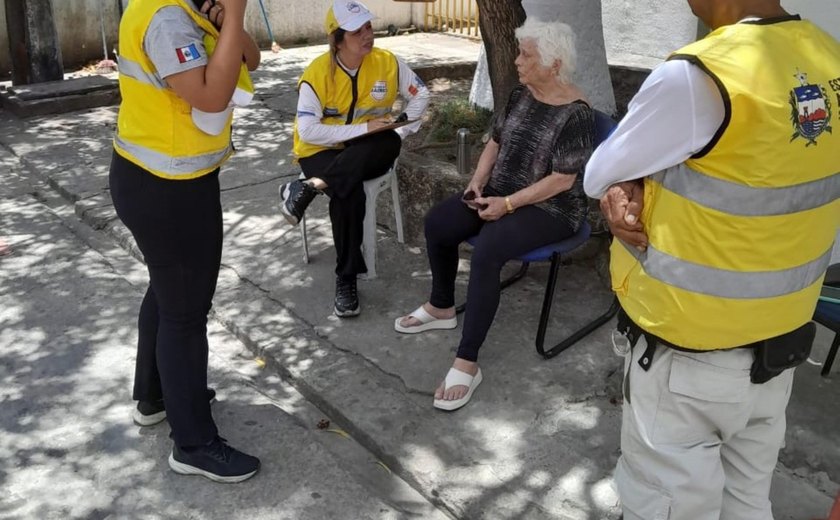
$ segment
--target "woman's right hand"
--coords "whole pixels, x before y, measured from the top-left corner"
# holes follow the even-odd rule
[[[477,197],[481,197],[483,188],[484,188],[484,184],[479,182],[473,177],[470,182],[464,190],[464,194],[465,194],[471,191],[475,193]]]
[[[211,20],[217,27],[221,28],[225,19],[233,16],[235,20],[244,20],[245,9],[247,4],[247,0],[216,0],[213,4],[208,0],[205,4],[205,6],[211,3],[212,7],[208,6],[207,12],[202,7],[202,12],[206,12]]]
[[[386,117],[379,118],[373,119],[367,121],[367,132],[369,133],[379,129],[390,124],[391,124],[390,118]]]

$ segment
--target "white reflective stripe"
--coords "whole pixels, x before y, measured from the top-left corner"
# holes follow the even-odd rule
[[[831,248],[818,258],[805,264],[787,269],[772,271],[749,272],[725,270],[689,262],[660,251],[649,245],[646,251],[640,254],[633,248],[621,242],[627,251],[639,260],[647,275],[664,283],[692,292],[717,297],[735,299],[753,299],[778,297],[794,293],[811,286],[824,274],[830,262]]]
[[[368,109],[358,109],[354,111],[354,120],[370,115],[372,115],[375,117],[380,117],[390,113],[390,109],[387,107],[373,107]]]
[[[189,175],[219,165],[230,152],[229,144],[221,151],[196,156],[178,157],[171,157],[161,153],[123,140],[117,135],[114,140],[118,146],[138,159],[148,168],[152,170],[174,176],[183,175]]]
[[[659,182],[668,190],[705,207],[738,216],[769,216],[790,214],[813,209],[831,203],[840,196],[840,172],[814,181],[778,188],[758,188],[719,179],[706,175],[691,168],[684,163],[653,175],[653,179]]]
[[[159,89],[163,89],[167,86],[162,79],[156,74],[150,74],[143,70],[142,66],[138,63],[122,56],[118,56],[118,61],[119,73],[132,78],[143,83],[147,84]]]

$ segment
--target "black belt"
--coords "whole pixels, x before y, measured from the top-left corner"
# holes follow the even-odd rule
[[[630,319],[624,310],[620,308],[617,315],[617,328],[619,332],[626,336],[630,343],[632,349],[642,336],[646,338],[647,347],[645,351],[638,361],[643,370],[648,371],[651,365],[655,352],[657,346],[660,345],[680,351],[698,353],[707,352],[709,351],[686,348],[672,343],[648,332],[643,329]],[[764,342],[760,341],[734,348],[756,348]]]

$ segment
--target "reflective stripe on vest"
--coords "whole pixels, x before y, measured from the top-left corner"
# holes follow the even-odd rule
[[[821,278],[829,264],[832,250],[828,250],[820,257],[803,265],[777,271],[749,272],[725,270],[697,264],[685,261],[661,251],[649,245],[644,253],[640,253],[623,242],[620,242],[628,252],[639,261],[647,275],[669,285],[693,292],[721,298],[747,299],[771,298],[790,294],[808,288]]]
[[[166,84],[157,73],[147,73],[140,64],[123,56],[118,56],[118,65],[120,74],[134,79],[140,82],[154,87],[160,89],[166,89]]]
[[[230,153],[230,147],[220,151],[199,155],[180,157],[171,157],[148,148],[137,145],[124,141],[117,135],[114,140],[114,144],[120,151],[124,151],[140,161],[148,169],[159,172],[165,172],[171,177],[192,175],[196,172],[215,169]]]
[[[840,196],[840,173],[809,182],[776,188],[752,187],[712,177],[691,168],[684,163],[653,175],[653,179],[662,184],[664,188],[703,206],[733,215],[748,216],[767,216],[789,214],[812,209],[831,203]]]

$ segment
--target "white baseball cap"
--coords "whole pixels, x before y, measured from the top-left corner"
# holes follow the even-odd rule
[[[343,29],[350,32],[355,31],[374,18],[371,12],[363,3],[352,0],[334,0],[333,5],[327,12],[325,23],[326,34],[330,34],[339,28]]]

